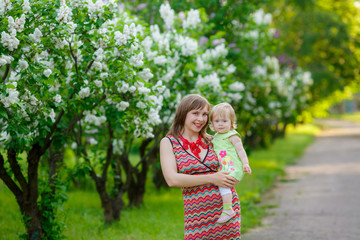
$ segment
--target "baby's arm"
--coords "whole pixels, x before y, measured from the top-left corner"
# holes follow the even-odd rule
[[[235,148],[237,153],[241,160],[243,164],[243,171],[249,174],[251,174],[251,167],[250,169],[248,158],[244,148],[241,140],[239,136],[237,135],[233,135],[229,137],[230,142],[232,143]]]

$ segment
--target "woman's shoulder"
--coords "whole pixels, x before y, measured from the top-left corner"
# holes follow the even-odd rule
[[[169,143],[174,144],[172,143],[177,141],[177,139],[172,135],[168,135],[164,137],[163,137],[160,142],[160,144],[165,144]]]

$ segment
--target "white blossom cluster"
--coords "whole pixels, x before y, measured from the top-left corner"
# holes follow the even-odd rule
[[[19,102],[19,93],[16,89],[9,87],[7,88],[6,89],[6,96],[2,95],[0,95],[0,100],[4,105],[5,107],[9,107],[13,104],[15,104]]]
[[[205,85],[211,88],[211,89],[214,93],[219,92],[220,92],[221,89],[220,80],[216,72],[212,72],[211,74],[204,77],[203,78],[200,74],[198,77],[196,84],[197,87],[200,87]]]
[[[1,55],[0,60],[0,67],[7,64],[10,64],[14,59],[13,57],[4,55]]]
[[[167,29],[171,29],[173,27],[174,21],[175,13],[173,9],[171,9],[170,5],[167,3],[160,5],[160,14],[165,23],[165,25]]]
[[[201,21],[200,16],[200,14],[198,10],[191,9],[187,14],[187,18],[184,20],[183,24],[183,28],[186,29],[194,29],[199,25]]]
[[[254,22],[258,25],[269,25],[272,21],[272,15],[269,13],[265,13],[263,9],[260,9],[253,13],[253,18]]]

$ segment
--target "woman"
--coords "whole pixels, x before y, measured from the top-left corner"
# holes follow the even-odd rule
[[[177,108],[174,121],[167,136],[161,140],[160,147],[160,158],[163,174],[167,183],[171,187],[181,187],[184,200],[185,240],[206,239],[240,239],[240,205],[237,193],[233,187],[238,181],[234,178],[228,175],[229,172],[217,172],[219,163],[215,153],[213,147],[210,143],[210,137],[206,132],[209,120],[209,116],[210,105],[206,99],[199,95],[192,94],[184,97]],[[218,187],[232,188],[233,199],[232,204],[236,215],[230,220],[223,224],[216,223],[222,211],[222,201]]]

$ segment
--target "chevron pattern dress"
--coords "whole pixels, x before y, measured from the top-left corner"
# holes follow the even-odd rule
[[[241,239],[241,221],[240,204],[238,196],[234,188],[232,189],[233,199],[233,208],[237,215],[227,222],[222,224],[216,223],[221,214],[223,205],[220,193],[218,187],[212,184],[198,186],[182,188],[184,203],[185,240],[237,240]],[[180,142],[174,136],[168,136],[169,140],[171,141],[177,164],[177,168],[179,173],[196,175],[213,173],[217,171],[219,164],[217,157],[212,145],[209,146],[208,151],[205,157],[202,161],[185,150]]]

